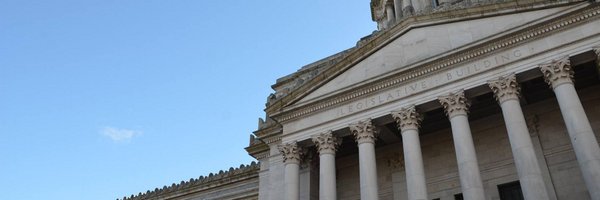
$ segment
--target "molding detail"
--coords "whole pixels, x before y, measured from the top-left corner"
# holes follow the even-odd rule
[[[526,121],[527,127],[531,137],[536,136],[537,136],[539,132],[539,119],[537,115],[532,115],[528,117],[527,116]]]
[[[395,121],[396,121],[398,128],[401,132],[407,130],[417,130],[420,128],[420,124],[423,118],[420,114],[416,109],[414,105],[409,106],[401,109],[397,111],[393,111],[391,114]]]
[[[283,158],[283,162],[286,164],[299,164],[301,159],[302,153],[300,148],[298,147],[297,142],[289,142],[291,143],[282,144],[278,146],[279,151],[280,151]]]
[[[562,84],[569,83],[573,83],[574,72],[570,64],[570,61],[568,55],[557,60],[553,60],[549,63],[544,64],[540,64],[539,67],[542,73],[545,80],[552,88],[556,88],[558,86]]]
[[[451,118],[457,115],[467,115],[470,104],[464,94],[464,90],[461,90],[454,93],[451,92],[449,95],[438,97],[439,102],[443,106],[446,113],[449,118]]]
[[[387,162],[389,168],[395,171],[403,171],[405,166],[403,154],[399,153],[394,153],[393,156],[388,159]]]
[[[501,104],[505,101],[510,100],[519,100],[520,92],[520,87],[518,81],[517,83],[516,77],[514,73],[513,73],[506,76],[502,76],[497,79],[488,81],[488,85],[492,91],[493,91],[497,101]]]
[[[228,171],[221,170],[217,173],[211,173],[207,176],[201,176],[197,178],[192,178],[188,181],[182,181],[179,183],[174,183],[169,186],[164,186],[161,188],[156,188],[153,190],[148,190],[144,193],[138,193],[137,195],[125,196],[120,200],[147,200],[170,199],[181,195],[182,190],[190,193],[207,190],[224,185],[239,182],[250,179],[258,178],[258,173],[260,169],[260,164],[254,161],[249,165],[241,165],[237,168],[230,167]]]
[[[320,155],[321,154],[335,154],[336,151],[338,146],[339,146],[339,142],[338,138],[333,135],[332,131],[326,131],[328,132],[317,134],[319,135],[313,135],[312,140],[315,144]]]
[[[350,125],[349,124],[349,128],[351,132],[355,137],[355,141],[356,140],[358,144],[367,143],[375,143],[377,132],[376,128],[373,126],[370,118],[367,119]]]

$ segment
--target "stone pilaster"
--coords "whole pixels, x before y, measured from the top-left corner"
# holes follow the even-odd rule
[[[376,128],[372,125],[371,118],[349,125],[349,128],[352,134],[354,135],[355,139],[359,144],[364,143],[374,143],[376,139],[377,132]]]
[[[449,118],[451,118],[457,115],[467,115],[468,113],[468,108],[470,104],[464,95],[464,91],[460,89],[460,91],[454,93],[450,93],[449,95],[438,97],[439,102],[443,106],[446,113]]]
[[[596,55],[597,55],[596,62],[599,68],[600,68],[600,46],[596,46],[598,47],[594,47],[593,50]]]
[[[517,82],[515,74],[511,74],[507,76],[502,76],[497,79],[488,81],[488,85],[492,91],[493,91],[497,101],[501,104],[505,101],[508,100],[518,100],[519,98],[520,92],[520,88],[518,82]]]
[[[320,155],[321,154],[335,154],[336,150],[339,145],[338,138],[333,135],[331,131],[329,131],[324,133],[318,134],[312,137],[312,140],[315,144]]]
[[[301,160],[302,153],[296,142],[292,142],[288,143],[282,144],[278,147],[283,157],[283,162],[286,164],[292,163],[295,164],[299,164]]]
[[[555,88],[560,85],[566,83],[573,83],[572,78],[573,80],[574,72],[570,64],[569,56],[564,57],[553,61],[549,63],[538,65],[541,71],[546,82],[553,88]]]
[[[420,114],[416,110],[415,106],[411,104],[411,106],[403,108],[397,111],[394,111],[391,113],[393,118],[394,118],[397,123],[399,130],[403,131],[404,130],[408,130],[412,129],[415,130],[419,129],[422,118]]]

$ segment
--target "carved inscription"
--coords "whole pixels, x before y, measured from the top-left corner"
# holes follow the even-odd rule
[[[532,49],[518,48],[513,50],[492,56],[440,73],[428,77],[420,80],[413,80],[395,89],[381,93],[359,100],[350,103],[337,108],[336,114],[339,117],[351,114],[373,107],[394,101],[407,96],[422,92],[429,89],[444,85],[450,82],[462,79],[514,61],[521,57],[527,56],[534,50]]]

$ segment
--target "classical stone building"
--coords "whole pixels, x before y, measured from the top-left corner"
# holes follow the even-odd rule
[[[411,0],[371,0],[372,19],[378,24],[378,30],[358,42],[356,46],[301,68],[297,72],[277,80],[266,104],[266,119],[261,119],[246,151],[260,162],[242,169],[246,172],[240,180],[226,176],[214,178],[215,184],[210,186],[195,180],[133,196],[133,199],[257,199],[263,200],[332,199],[394,200],[517,199],[600,200],[600,150],[598,140],[600,128],[600,3],[594,1],[534,0],[501,1]]]

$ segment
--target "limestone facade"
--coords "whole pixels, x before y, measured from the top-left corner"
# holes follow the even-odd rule
[[[259,120],[259,128],[251,136],[250,144],[246,149],[259,163],[252,180],[257,194],[249,199],[269,200],[296,199],[437,200],[467,199],[472,200],[550,199],[555,200],[587,199],[600,200],[600,150],[598,140],[600,136],[600,5],[597,1],[461,1],[371,0],[372,19],[378,24],[379,30],[359,41],[355,47],[306,66],[295,73],[279,79],[273,87],[275,91],[267,100],[265,118]],[[221,185],[221,189],[232,189],[227,185]]]

